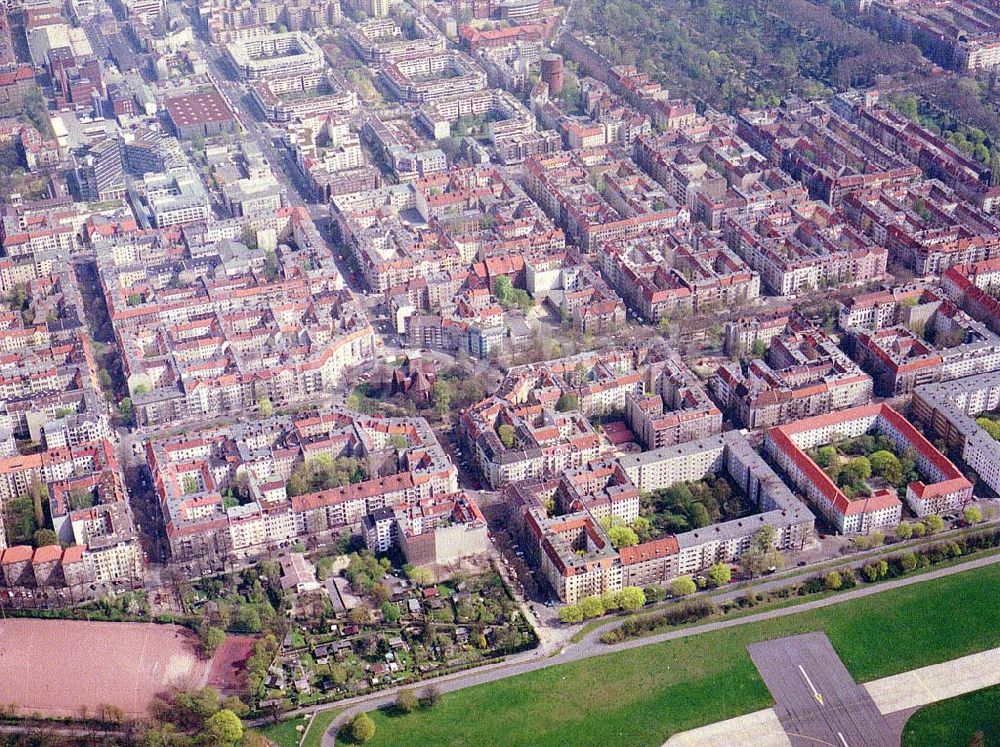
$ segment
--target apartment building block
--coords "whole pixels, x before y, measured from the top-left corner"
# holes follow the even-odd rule
[[[752,301],[760,295],[760,276],[718,238],[699,228],[688,226],[667,232],[601,245],[598,257],[602,273],[609,283],[622,297],[636,315],[653,323],[677,313],[703,313],[711,309],[734,308]]]
[[[738,363],[722,364],[714,375],[709,385],[716,398],[741,426],[751,429],[766,428],[802,418],[866,404],[873,394],[873,381],[838,347],[832,338],[821,330],[802,325],[788,333],[773,336],[764,358],[753,358],[744,368]]]
[[[845,326],[847,344],[856,360],[873,375],[876,392],[887,396],[908,395],[916,386],[996,370],[1000,365],[1000,339],[986,325],[971,318],[940,292],[925,288],[903,290],[892,294],[877,293],[859,297],[850,306],[842,309],[841,315],[845,324],[855,320],[872,326]]]
[[[777,295],[791,295],[806,290],[872,281],[884,277],[888,257],[887,250],[857,231],[842,218],[839,212],[819,201],[793,206],[779,206],[757,216],[727,218],[723,230],[727,243],[748,265],[759,273],[763,286]]]
[[[618,590],[624,586],[665,585],[678,576],[695,574],[718,562],[737,562],[764,526],[774,527],[774,546],[778,549],[801,548],[813,533],[814,517],[740,434],[732,432],[633,455],[609,459],[550,478],[524,481],[508,485],[504,494],[514,523],[530,561],[540,569],[563,602],[572,604],[587,596]],[[628,523],[639,514],[638,493],[665,489],[685,480],[698,480],[723,472],[735,481],[760,512],[749,517],[716,524],[614,550],[600,520],[612,517]]]
[[[864,16],[877,30],[897,40],[915,44],[931,59],[944,66],[963,71],[993,70],[1000,65],[1000,12],[992,3],[982,0],[956,0],[946,3],[939,3],[926,0],[910,0],[904,3],[897,3],[886,0],[865,0],[859,4]]]
[[[686,207],[678,203],[658,185],[609,146],[562,153],[548,158],[534,158],[526,161],[524,167],[524,185],[527,192],[566,233],[567,237],[583,251],[593,251],[603,244],[632,238],[654,232],[686,225],[691,217]]]
[[[343,286],[343,281],[318,232],[305,210],[283,208],[266,221],[284,243],[275,255],[277,274],[269,279],[265,273],[266,255],[261,246],[251,249],[238,240],[246,233],[245,219],[217,224],[210,236],[191,229],[184,244],[168,257],[125,252],[100,259],[100,275],[137,418],[144,425],[209,417],[256,408],[263,398],[275,405],[303,401],[340,382],[346,369],[374,356],[375,343],[372,328]]]
[[[470,445],[476,463],[493,487],[531,477],[540,477],[587,464],[607,448],[587,418],[616,411],[632,418],[633,428],[653,442],[675,443],[720,431],[721,415],[682,363],[674,357],[641,348],[575,356],[512,369],[495,395],[467,409],[462,417],[463,436]],[[659,415],[642,408],[648,394],[659,401]],[[509,446],[500,440],[501,425],[513,428],[514,438]],[[568,397],[580,409],[561,412],[557,406]]]
[[[231,41],[226,46],[227,59],[234,70],[246,81],[268,80],[312,73],[323,69],[324,61],[322,50],[308,34],[296,31],[282,33],[274,33],[263,36]]]
[[[661,364],[655,364],[647,374],[651,384],[642,392],[629,392],[625,398],[625,417],[632,430],[647,449],[653,449],[706,437],[722,430],[722,414],[709,398],[697,378],[678,356],[670,356]]]
[[[838,531],[844,533],[868,532],[900,523],[902,504],[891,486],[880,488],[868,496],[848,498],[827,475],[804,451],[842,438],[856,437],[871,432],[888,437],[900,450],[913,452],[919,473],[925,478],[907,485],[906,502],[919,517],[963,506],[972,499],[972,485],[948,459],[934,448],[920,432],[902,416],[888,405],[874,404],[805,419],[771,429],[766,434],[765,449],[798,488],[804,491],[809,499]]]
[[[968,265],[953,266],[943,274],[941,282],[942,288],[956,304],[972,317],[983,323],[995,334],[1000,334],[1000,301],[995,293],[1000,285],[1000,258]]]
[[[856,190],[889,188],[910,183],[920,176],[921,170],[908,159],[868,136],[861,127],[842,115],[838,109],[823,102],[805,102],[791,98],[779,109],[741,111],[738,116],[737,134],[772,164],[803,184],[813,198],[836,208],[849,193]]]
[[[391,64],[411,57],[444,52],[446,48],[446,38],[425,18],[418,14],[414,19],[412,28],[405,31],[392,19],[382,17],[372,18],[352,26],[346,32],[347,40],[357,55],[368,64]]]
[[[164,516],[172,558],[179,561],[201,563],[207,568],[219,568],[226,560],[253,558],[308,537],[328,537],[343,530],[368,528],[373,542],[380,547],[395,540],[393,524],[379,521],[387,509],[406,505],[429,506],[457,492],[457,473],[424,420],[374,417],[336,408],[290,417],[275,417],[149,442],[147,452]],[[360,482],[294,495],[287,489],[295,467],[323,455],[330,458],[350,457],[365,463],[365,476]],[[223,499],[235,493],[239,496],[236,506]],[[389,470],[388,464],[399,464],[398,471]]]
[[[1000,220],[985,213],[939,181],[934,179],[894,188],[851,192],[843,201],[843,213],[852,224],[870,236],[877,244],[886,246],[893,260],[911,269],[919,275],[942,273],[952,265],[974,263],[1000,257]]]
[[[564,235],[527,196],[517,183],[493,167],[475,167],[432,176],[406,184],[394,185],[370,192],[333,197],[333,218],[348,249],[357,261],[363,278],[372,290],[382,292],[442,273],[453,273],[468,269],[477,259],[487,262],[493,253],[510,257],[523,267],[523,256],[565,249]],[[401,219],[409,209],[422,217],[419,223]],[[484,267],[484,279],[492,290],[494,278]]]
[[[1000,205],[1000,185],[995,184],[989,167],[966,154],[939,134],[935,134],[890,108],[879,105],[877,93],[846,92],[835,97],[832,105],[840,116],[844,117],[861,129],[864,135],[918,166],[927,178],[939,180],[955,191],[960,198],[985,213],[994,213]]]
[[[949,448],[960,454],[962,461],[972,469],[983,483],[995,492],[1000,492],[1000,444],[976,422],[976,416],[997,411],[1000,407],[1000,373],[991,372],[983,374],[917,387],[914,391],[912,410],[914,419],[943,439]]]
[[[390,522],[387,549],[394,544],[398,545],[408,563],[415,566],[450,567],[467,558],[482,557],[490,552],[486,520],[474,497],[466,491],[427,498],[378,511],[366,517],[364,523],[366,534],[369,526],[378,531],[380,517],[387,516]]]

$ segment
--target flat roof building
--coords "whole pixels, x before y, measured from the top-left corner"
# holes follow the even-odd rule
[[[217,89],[213,87],[210,91],[206,91],[167,98],[165,102],[165,107],[173,129],[179,138],[186,139],[199,135],[206,136],[223,133],[230,133],[236,130],[236,117]]]
[[[227,56],[234,70],[245,80],[263,80],[304,74],[321,70],[324,65],[323,52],[310,36],[301,32],[286,32],[231,42],[226,48]]]

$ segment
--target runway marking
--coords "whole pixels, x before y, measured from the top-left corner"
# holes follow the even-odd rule
[[[841,744],[842,742],[843,747],[849,747],[849,746],[846,740],[841,732],[838,732],[837,735],[840,740]]]
[[[835,744],[822,739],[802,734],[790,732],[786,732],[787,736],[806,740],[830,747],[839,747]]]
[[[926,695],[929,699],[929,702],[935,702],[939,700],[931,690],[917,669],[914,676],[917,682]]]
[[[823,703],[823,696],[818,692],[802,665],[800,664],[798,668],[812,692],[815,699],[822,705]]]

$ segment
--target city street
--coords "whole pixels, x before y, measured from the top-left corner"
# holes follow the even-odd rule
[[[341,248],[333,242],[330,231],[329,206],[313,200],[306,180],[294,162],[288,150],[282,146],[277,148],[268,132],[267,125],[259,119],[259,113],[254,111],[243,84],[232,79],[230,71],[226,68],[223,55],[196,35],[195,47],[208,65],[212,82],[216,85],[225,100],[237,115],[245,137],[250,138],[258,144],[281,187],[283,200],[287,205],[306,208],[328,247],[348,288],[356,295],[364,295],[358,281],[352,284],[350,279],[354,274],[347,262],[341,255]],[[358,297],[359,302],[366,300]]]

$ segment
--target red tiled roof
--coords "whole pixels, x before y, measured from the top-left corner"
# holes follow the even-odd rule
[[[837,511],[845,515],[869,512],[900,505],[899,498],[889,491],[878,491],[871,497],[850,500],[834,483],[825,472],[792,441],[791,435],[819,429],[833,425],[872,416],[882,417],[920,454],[933,464],[945,476],[945,480],[929,486],[919,483],[913,485],[919,497],[930,497],[960,490],[972,486],[955,465],[942,454],[908,421],[887,404],[873,404],[807,418],[771,429],[767,435],[777,447],[791,458],[806,477],[830,502]]]
[[[13,71],[0,73],[0,88],[33,78],[33,73],[31,67],[26,65]]]
[[[910,422],[888,405],[883,405],[880,414],[898,430],[910,443],[916,451],[922,454],[937,467],[948,480],[961,479],[968,483],[958,468],[944,455],[937,450]]]
[[[670,536],[631,547],[623,547],[619,551],[622,564],[627,565],[678,554],[680,549],[675,536]]]
[[[33,554],[33,550],[30,546],[22,545],[8,547],[3,553],[2,559],[0,563],[5,565],[11,563],[27,561],[31,559]]]
[[[772,430],[779,430],[789,435],[818,429],[852,420],[879,415],[882,407],[887,406],[879,404],[871,404],[801,419]]]
[[[296,496],[291,499],[294,512],[314,509],[353,499],[362,499],[389,492],[408,489],[413,487],[413,480],[409,472],[345,486],[328,490]]]
[[[61,557],[63,553],[62,548],[58,545],[48,545],[36,549],[32,559],[33,564],[37,564],[47,562],[58,561]]]
[[[85,551],[85,546],[79,545],[75,545],[68,547],[63,551],[62,560],[63,565],[65,565],[82,561]]]
[[[918,499],[928,499],[971,488],[972,484],[964,477],[951,479],[928,485],[920,481],[912,483],[908,486],[914,493]]]

